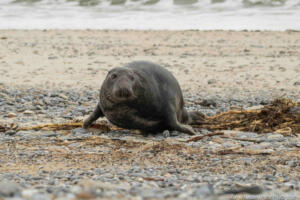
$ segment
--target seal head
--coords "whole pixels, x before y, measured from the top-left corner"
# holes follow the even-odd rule
[[[109,72],[105,80],[101,89],[105,94],[104,94],[103,98],[108,99],[106,100],[111,101],[115,104],[127,102],[135,100],[137,97],[137,86],[138,82],[137,78],[138,78],[131,69],[125,68],[114,68],[113,70],[109,71]]]

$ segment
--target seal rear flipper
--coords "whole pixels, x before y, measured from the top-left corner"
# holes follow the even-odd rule
[[[172,113],[168,113],[167,119],[167,123],[169,127],[170,127],[172,131],[173,130],[185,133],[191,135],[195,135],[195,132],[191,126],[182,124],[178,121],[176,116],[175,112]]]
[[[103,117],[104,115],[100,107],[100,104],[98,103],[95,109],[91,115],[90,113],[90,116],[86,119],[84,120],[83,124],[83,128],[87,129],[85,128],[87,128],[95,121],[100,117]]]
[[[198,111],[190,111],[192,112],[188,112],[188,117],[189,115],[188,124],[191,125],[199,125],[203,123],[205,119],[205,115],[202,113]]]

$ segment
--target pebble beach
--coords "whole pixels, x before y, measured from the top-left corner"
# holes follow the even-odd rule
[[[118,67],[135,60],[145,60],[157,63],[171,71],[180,83],[188,110],[198,110],[210,116],[232,109],[247,109],[263,106],[278,98],[288,98],[296,102],[300,102],[300,32],[292,30],[284,31],[197,31],[193,30],[179,31],[89,30],[0,30],[0,124],[14,124],[20,127],[27,127],[41,124],[80,121],[89,115],[97,104],[99,89],[109,69]],[[293,135],[284,135],[277,133],[260,133],[225,130],[223,136],[205,137],[201,140],[189,143],[185,142],[190,136],[180,133],[167,131],[146,137],[131,130],[104,131],[76,128],[68,131],[33,130],[0,132],[0,199],[28,200],[63,199],[203,199],[298,199],[300,195],[300,132]],[[196,129],[198,135],[210,134],[211,130]],[[229,150],[235,152],[225,154],[223,150]]]

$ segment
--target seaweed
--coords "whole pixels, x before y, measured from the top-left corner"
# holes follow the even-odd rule
[[[222,113],[218,115],[210,117],[206,117],[203,123],[193,126],[199,128],[205,128],[211,130],[229,130],[248,131],[260,133],[276,132],[285,135],[290,135],[300,133],[300,104],[288,99],[277,99],[270,103],[272,104],[266,105],[262,109],[246,110],[229,110],[228,112]]]
[[[232,110],[210,117],[206,116],[201,124],[193,125],[194,128],[203,128],[215,131],[216,130],[229,130],[248,131],[260,133],[276,132],[285,135],[292,135],[300,132],[300,104],[288,99],[277,99],[267,105],[259,109],[239,110]],[[50,124],[46,124],[29,127],[19,127],[15,124],[0,124],[0,132],[4,132],[8,130],[14,130],[18,131],[23,130],[70,130],[75,128],[82,127],[82,122],[70,122],[72,123]],[[98,122],[91,127],[107,132],[115,130],[121,130],[121,128],[114,127],[105,121]]]

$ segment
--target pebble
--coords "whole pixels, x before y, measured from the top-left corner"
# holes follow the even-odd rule
[[[296,81],[298,82],[294,82],[294,86],[300,86],[300,81]]]
[[[1,180],[0,185],[0,197],[14,197],[19,195],[20,191],[20,189],[18,185],[17,184],[17,183],[11,181]]]
[[[61,94],[57,95],[63,99],[67,100],[69,98],[67,96],[63,94]]]
[[[17,116],[15,113],[10,112],[10,113],[7,114],[8,119],[9,118],[13,118]]]
[[[206,184],[201,185],[198,189],[195,190],[194,195],[198,198],[203,198],[208,197],[213,195],[214,193],[212,186],[213,185]]]
[[[68,145],[68,147],[75,148],[79,147],[81,144],[79,143],[71,143],[73,144]]]
[[[35,114],[36,113],[30,110],[26,110],[22,113],[25,115],[29,115],[30,116]]]
[[[299,114],[300,116],[300,106],[299,106],[292,108],[290,111],[290,113],[295,114]]]
[[[216,84],[217,82],[217,80],[215,79],[209,79],[207,82],[207,84]]]
[[[258,137],[258,134],[253,132],[238,132],[236,133],[238,138],[247,138],[252,139]]]
[[[212,107],[210,106],[214,107],[217,107],[217,104],[215,100],[211,99],[206,99],[202,101],[199,103],[199,104],[206,107]]]
[[[171,135],[169,131],[170,130],[167,130],[163,131],[163,137],[166,138],[170,137]]]
[[[274,140],[279,139],[285,137],[283,135],[279,134],[270,134],[272,135],[268,135],[267,138],[270,140]]]
[[[272,147],[272,143],[268,142],[262,142],[258,144],[254,144],[248,147],[250,149],[256,150],[260,150]]]
[[[87,129],[81,128],[76,128],[72,130],[72,134],[76,136],[78,136],[85,135],[90,133]]]
[[[51,60],[59,58],[56,56],[51,55],[53,56],[49,56],[48,59]]]
[[[18,132],[14,130],[9,130],[5,132],[5,135],[13,136],[14,135]]]

